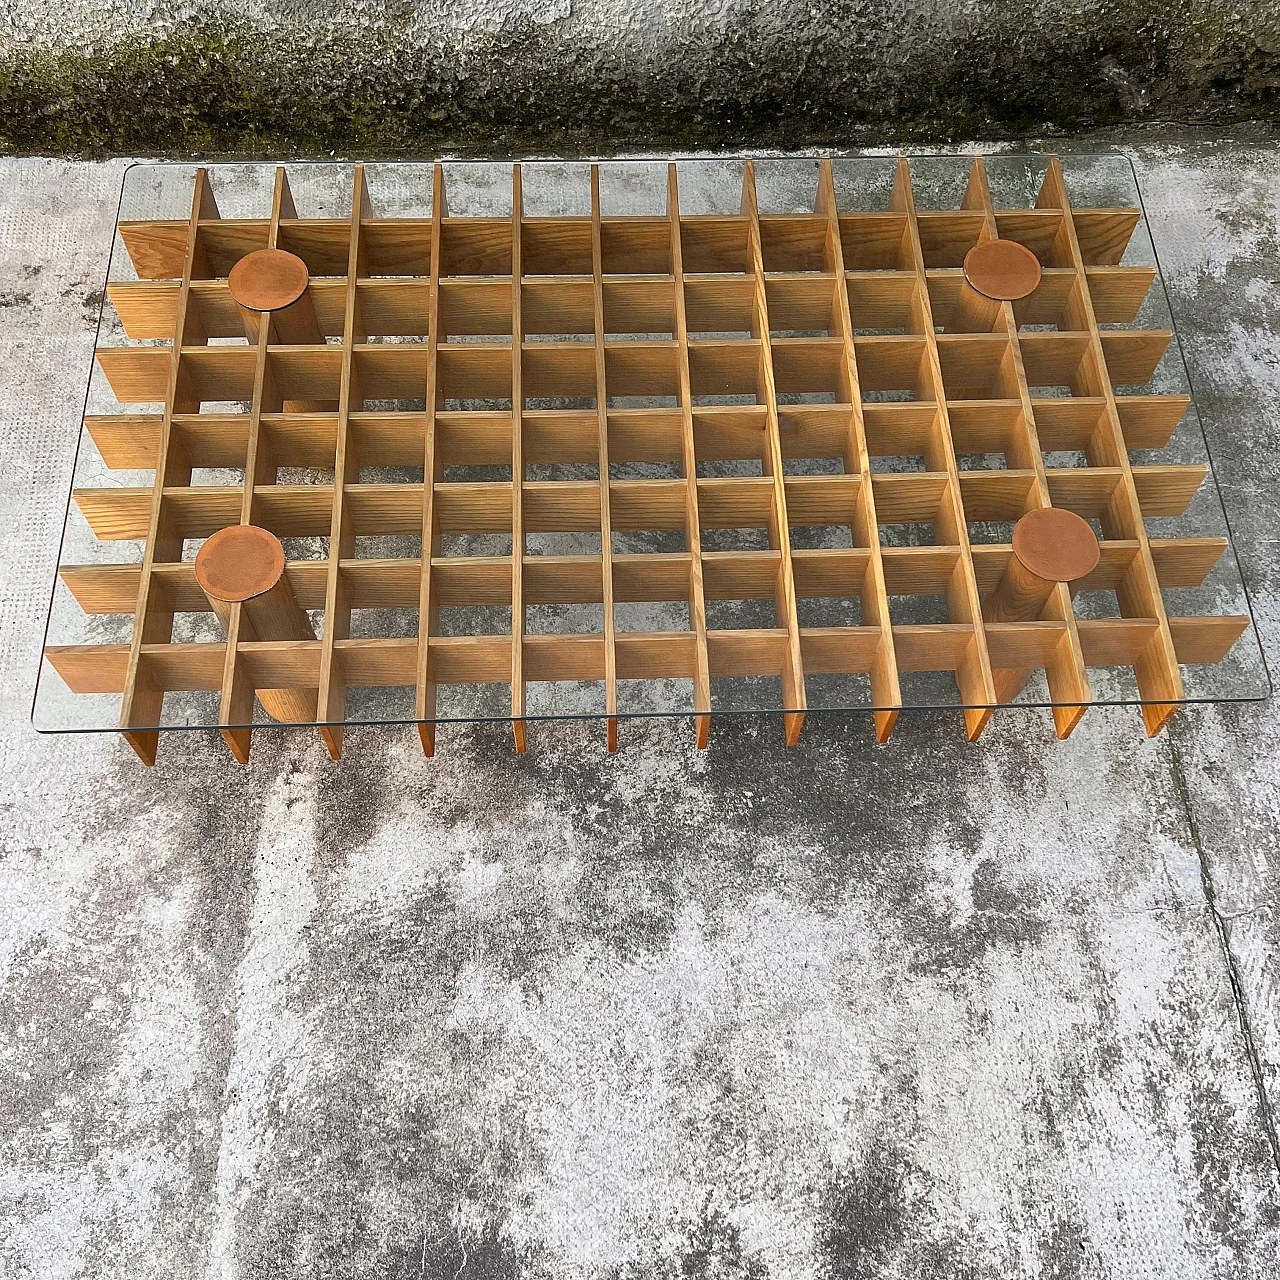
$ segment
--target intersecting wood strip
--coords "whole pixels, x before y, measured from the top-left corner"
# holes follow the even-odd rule
[[[240,603],[230,608],[219,711],[219,730],[236,760],[247,763],[251,746],[251,731],[246,727],[253,719],[256,685],[252,661],[246,648],[255,638]],[[247,426],[244,477],[239,503],[239,523],[254,524],[259,518],[259,487],[277,479],[269,440],[263,436],[262,417],[268,407],[267,362],[272,328],[269,322],[260,326],[255,346],[254,385]],[[271,212],[265,248],[277,247],[281,217],[297,215],[284,169],[276,169]],[[219,336],[233,336],[244,329],[238,310],[234,317],[227,316],[217,330]],[[321,591],[320,604],[324,598],[324,586],[315,582]],[[272,528],[278,532],[280,525],[278,518]]]
[[[435,723],[439,682],[433,669],[431,639],[437,633],[441,595],[432,566],[440,553],[441,526],[435,503],[437,485],[443,482],[444,455],[438,359],[441,308],[440,252],[432,247],[430,255],[427,303],[428,361],[424,393],[423,470],[424,475],[420,557],[418,565],[418,644],[416,657],[414,713],[418,721],[420,741],[425,755],[432,756],[436,748]],[[439,246],[445,202],[442,166],[434,164],[432,174],[432,211],[429,246]],[[498,422],[500,439],[494,454],[484,456],[488,462],[510,451],[511,418]],[[495,565],[500,593],[502,578],[506,578],[506,600],[510,600],[511,580],[503,565]]]
[[[76,489],[73,502],[98,540],[141,543],[139,562],[60,566],[60,579],[87,615],[133,615],[131,643],[48,647],[49,662],[73,691],[120,694],[124,736],[153,762],[167,692],[216,694],[219,726],[237,759],[248,759],[257,689],[314,689],[317,724],[334,758],[341,753],[351,689],[412,689],[410,719],[432,754],[441,685],[507,685],[517,749],[526,747],[526,682],[598,682],[612,751],[629,682],[686,681],[699,745],[706,746],[720,680],[773,677],[792,743],[823,678],[866,679],[879,740],[887,740],[905,700],[899,672],[950,672],[970,739],[1043,668],[1059,736],[1069,733],[1091,700],[1087,667],[1133,667],[1150,733],[1183,697],[1179,663],[1220,663],[1247,626],[1245,617],[1168,617],[1161,592],[1203,584],[1227,549],[1225,538],[1149,538],[1145,521],[1185,513],[1209,472],[1204,465],[1129,460],[1128,451],[1165,448],[1191,401],[1145,391],[1173,334],[1135,326],[1156,271],[1122,262],[1140,210],[1071,208],[1059,163],[1052,160],[1035,209],[995,209],[981,158],[958,210],[917,209],[909,162],[901,159],[887,210],[841,211],[830,160],[819,161],[811,212],[762,210],[753,162],[741,164],[741,207],[715,215],[682,212],[676,164],[666,166],[665,215],[611,214],[602,207],[598,166],[590,167],[590,211],[572,218],[529,215],[520,165],[513,165],[510,216],[450,216],[444,167],[433,166],[430,217],[384,218],[355,165],[349,218],[299,218],[284,168],[278,169],[269,217],[221,219],[206,170],[197,171],[189,219],[119,224],[137,279],[110,283],[109,299],[131,344],[96,352],[119,411],[86,416],[85,428],[109,469],[155,471],[152,486]],[[314,640],[262,641],[233,605],[223,641],[177,642],[175,615],[210,613],[189,561],[190,544],[236,522],[323,544],[321,559],[288,559],[284,577],[300,607],[320,617]],[[1071,591],[1059,584],[1035,621],[983,623],[981,599],[997,587],[1013,553],[1008,541],[975,542],[973,531],[1053,504],[1095,521],[1102,535],[1098,565],[1075,589],[1114,593],[1121,617],[1077,617]],[[275,246],[303,257],[321,342],[286,345],[268,324],[249,343],[225,277],[243,255]],[[1018,241],[1042,262],[1041,286],[1015,303],[975,302],[960,266],[971,247],[996,237]],[[603,619],[591,633],[536,634],[528,609],[590,605]],[[687,602],[688,624],[674,632],[620,627],[615,609]],[[760,602],[768,625],[709,627],[707,603]],[[510,611],[510,627],[497,634],[444,634],[467,609]],[[352,635],[358,611],[411,611],[409,633]],[[598,535],[597,551],[537,555],[531,537]],[[800,604],[835,601],[855,607],[847,625],[807,626]],[[945,621],[896,620],[902,599],[937,597]],[[400,558],[362,550],[362,539],[420,537],[420,551]],[[595,467],[594,479],[533,479],[531,467]],[[243,468],[241,485],[198,485],[196,471]],[[466,539],[511,537],[506,553],[469,554]],[[610,466],[665,465],[668,476],[614,476]],[[699,474],[699,465],[744,462],[759,473]],[[454,467],[498,468],[506,478],[454,478]],[[1046,466],[1053,452],[1084,454],[1085,466]],[[905,546],[895,531],[924,528],[932,543]],[[846,546],[812,546],[813,531],[843,533]],[[879,469],[877,459],[914,458],[922,469]],[[361,476],[366,468],[397,468],[403,479]],[[1000,469],[966,460],[1003,453]]]
[[[972,741],[977,739],[987,724],[997,698],[981,616],[981,606],[974,573],[947,402],[950,393],[942,367],[939,345],[927,289],[917,289],[918,324],[924,335],[923,369],[937,405],[934,452],[946,477],[937,511],[937,523],[949,544],[957,545],[962,552],[948,590],[948,609],[953,623],[968,626],[968,636],[954,669],[965,705],[966,736]],[[919,278],[925,276],[926,269],[920,220],[916,214],[908,162],[903,157],[898,163],[891,203],[906,215],[906,262]],[[979,215],[967,234],[976,239],[980,234],[985,220]],[[972,343],[962,357],[971,360],[976,349]]]
[[[673,322],[677,348],[677,367],[678,395],[681,409],[679,455],[684,480],[684,513],[685,545],[690,558],[688,594],[690,622],[694,637],[693,698],[697,743],[703,749],[709,742],[711,701],[709,653],[706,614],[701,525],[698,500],[696,416],[693,409],[691,370],[689,354],[688,311],[684,273],[677,167],[673,161],[667,168],[667,196],[671,271],[674,282],[673,299],[674,307]]]
[[[1046,620],[1064,624],[1046,649],[1037,649],[1028,666],[1000,666],[993,658],[993,679],[999,701],[1009,701],[1022,690],[1036,666],[1044,668],[1054,706],[1052,712],[1058,737],[1065,739],[1073,731],[1091,697],[1068,587],[1057,582],[1045,606]],[[1026,510],[1048,507],[1055,503],[1047,475],[1030,394],[1018,324],[1011,301],[998,304],[996,330],[1003,329],[1009,343],[1010,363],[1021,412],[1011,415],[1008,457],[1011,465],[1031,469],[1021,509],[1012,513],[1015,519]],[[998,238],[999,228],[982,158],[975,159],[963,203],[984,214],[983,239]],[[961,492],[969,506],[962,477]]]
[[[182,539],[165,521],[164,503],[165,487],[176,481],[191,482],[191,469],[172,446],[172,420],[175,413],[190,409],[190,393],[180,377],[183,346],[191,339],[203,340],[203,334],[190,334],[186,328],[186,307],[192,276],[202,265],[198,229],[202,218],[218,216],[206,169],[197,170],[180,274],[182,279],[172,345],[167,353],[168,363],[164,416],[161,423],[154,482],[134,616],[134,627],[123,690],[121,724],[125,737],[144,763],[154,764],[159,738],[153,727],[159,723],[164,700],[145,679],[143,645],[171,639],[174,613],[160,593],[152,592],[152,570],[155,562],[181,559]]]
[[[598,165],[592,165],[590,171],[591,224],[593,291],[593,334],[597,428],[597,464],[599,487],[601,554],[599,570],[592,563],[589,576],[592,583],[599,582],[603,617],[605,704],[607,723],[607,749],[612,752],[618,749],[618,696],[614,604],[615,582],[612,545],[611,501],[605,302],[603,278],[603,248]]]
[[[1073,325],[1087,329],[1089,349],[1081,363],[1081,385],[1086,394],[1102,395],[1104,405],[1096,440],[1102,464],[1119,467],[1121,479],[1109,508],[1125,536],[1135,538],[1139,545],[1132,567],[1117,593],[1123,615],[1154,621],[1154,632],[1132,662],[1143,701],[1142,712],[1149,734],[1158,732],[1183,696],[1182,680],[1136,489],[1103,342],[1087,283],[1075,289],[1067,307]],[[1113,219],[1118,230],[1101,230],[1107,224],[1097,216],[1071,211],[1060,161],[1055,156],[1050,162],[1038,203],[1066,211],[1060,234],[1064,256],[1082,279],[1087,263],[1111,265],[1117,264],[1140,215]],[[1097,364],[1089,368],[1090,355]]]

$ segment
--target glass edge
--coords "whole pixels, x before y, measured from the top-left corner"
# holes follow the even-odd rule
[[[1268,701],[1274,693],[1270,684],[1265,692],[1217,697],[1185,698],[1168,704],[1136,699],[1099,700],[1086,703],[1040,701],[993,704],[963,703],[904,704],[899,706],[829,706],[789,709],[782,707],[724,708],[701,712],[691,709],[667,711],[620,711],[611,716],[602,711],[494,716],[441,717],[425,719],[410,717],[299,722],[263,721],[222,725],[214,723],[179,723],[142,726],[132,731],[161,733],[222,730],[256,730],[432,725],[511,724],[518,722],[604,722],[610,719],[629,720],[695,719],[701,716],[721,717],[805,715],[868,715],[888,712],[909,713],[947,713],[980,710],[1003,713],[1053,710],[1060,707],[1089,709],[1138,708],[1149,705],[1171,705],[1177,708],[1226,705],[1256,705]],[[31,727],[41,735],[122,733],[131,731],[119,725],[54,727],[34,722]]]

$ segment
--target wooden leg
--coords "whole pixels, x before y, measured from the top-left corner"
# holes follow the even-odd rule
[[[247,619],[253,635],[241,638],[271,641],[312,640],[316,638],[309,619],[297,603],[284,571],[284,550],[278,538],[265,529],[240,524],[220,530],[204,542],[195,561],[196,579],[225,628],[229,624],[231,607],[238,602],[242,610],[242,626]],[[263,709],[277,721],[288,723],[314,723],[317,712],[317,690],[295,687],[256,690]]]
[[[898,719],[899,711],[878,711],[874,713],[875,733],[877,743],[882,745],[888,742]]]

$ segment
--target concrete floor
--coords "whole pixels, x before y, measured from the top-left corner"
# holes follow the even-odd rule
[[[684,725],[633,726],[611,759],[598,726],[541,728],[523,759],[500,728],[450,729],[431,762],[405,729],[356,731],[338,767],[311,734],[260,733],[247,770],[206,734],[165,742],[154,772],[112,737],[37,737],[27,720],[121,162],[0,161],[0,499],[7,534],[0,551],[0,1274],[7,1276],[651,1277],[1275,1277],[1280,1249],[1280,1188],[1274,1112],[1280,1105],[1279,709],[1274,705],[1180,711],[1167,735],[1147,742],[1134,710],[1093,709],[1069,743],[1057,744],[1044,713],[999,716],[977,747],[966,746],[958,716],[905,715],[890,746],[875,749],[864,717],[816,721],[789,752],[776,722],[717,724],[711,751],[699,756]],[[1280,297],[1280,155],[1270,132],[1195,133],[1168,128],[1053,145],[1120,144],[1134,156],[1272,667],[1280,657],[1280,366],[1275,353]]]

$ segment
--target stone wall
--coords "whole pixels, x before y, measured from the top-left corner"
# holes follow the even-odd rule
[[[581,0],[298,0],[282,4],[244,0],[12,0],[0,17],[0,147],[27,152],[268,152],[400,154],[604,151],[619,148],[757,145],[787,147],[1019,135],[1139,119],[1231,120],[1275,115],[1280,67],[1280,0],[1232,8],[1211,0]]]

